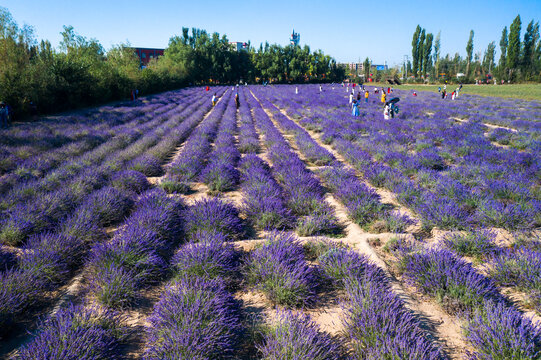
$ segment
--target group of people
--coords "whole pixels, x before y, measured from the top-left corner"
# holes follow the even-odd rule
[[[9,106],[9,105],[2,101],[1,103],[0,101],[0,128],[7,128],[8,126],[11,122],[11,110]]]
[[[454,100],[457,98],[458,98],[460,91],[462,90],[463,84],[460,84],[459,87],[454,90],[451,94],[451,99]],[[442,100],[443,99],[445,99],[449,96],[448,95],[446,87],[446,83],[443,88],[443,91],[441,87],[438,87],[438,91],[441,95]]]
[[[387,94],[391,94],[393,91],[393,89],[389,87],[386,92],[384,88],[381,88],[381,103],[384,104],[384,112],[383,110],[384,118],[387,119],[394,118],[395,115],[399,113],[399,109],[396,105],[400,98],[395,97],[387,101]],[[359,116],[359,106],[361,102],[361,90],[358,91],[356,99],[354,97],[354,91],[353,89],[349,96],[349,102],[352,108],[352,116]],[[369,91],[363,87],[364,93],[365,103],[368,103]],[[375,94],[378,94],[380,90],[377,88],[375,88]]]
[[[237,91],[235,94],[235,98],[236,109],[239,109],[240,105],[240,101],[239,96]],[[214,107],[217,103],[218,100],[217,95],[215,92],[212,98],[212,106]]]

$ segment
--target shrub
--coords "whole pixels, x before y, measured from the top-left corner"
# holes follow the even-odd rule
[[[280,359],[287,360],[300,359],[323,360],[336,360],[340,358],[337,344],[332,340],[330,336],[320,331],[317,325],[306,315],[284,312],[278,314],[276,321],[263,329],[263,343],[257,346],[263,360],[269,360]]]

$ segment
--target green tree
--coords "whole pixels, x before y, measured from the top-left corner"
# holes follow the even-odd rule
[[[431,53],[432,49],[433,35],[432,33],[428,33],[426,36],[425,43],[423,46],[423,67],[422,74],[423,72],[423,77],[426,77],[427,72],[429,72],[432,64],[431,63]]]
[[[522,69],[526,79],[531,80],[535,70],[536,66],[536,57],[535,59],[536,51],[536,45],[539,39],[539,24],[538,22],[534,24],[533,19],[528,25],[525,32],[524,37],[522,56]]]
[[[419,43],[421,32],[421,28],[418,24],[413,35],[412,44],[412,73],[416,78],[418,70],[419,66]]]
[[[496,46],[494,41],[493,41],[488,45],[487,49],[484,54],[482,65],[482,69],[484,73],[490,73],[494,64]]]
[[[439,31],[435,39],[434,44],[434,54],[433,59],[435,66],[435,78],[438,78],[439,74],[439,61],[441,54],[441,31]]]
[[[509,78],[511,81],[514,77],[515,72],[520,62],[521,47],[520,36],[521,26],[521,22],[520,15],[518,15],[513,21],[510,27],[507,54],[507,61],[506,65],[509,72]]]
[[[418,55],[418,75],[422,75],[424,56],[424,44],[426,36],[425,35],[425,29],[421,29],[421,34],[419,38]]]
[[[508,37],[508,33],[506,25],[502,31],[502,33],[499,45],[500,45],[500,51],[501,53],[499,61],[498,70],[500,77],[505,77],[507,74],[506,68],[507,64],[507,59]]]
[[[363,70],[365,82],[367,82],[369,78],[370,72],[370,61],[368,57],[367,56],[363,63]]]
[[[468,40],[466,48],[467,56],[466,76],[467,79],[469,79],[470,73],[470,66],[472,58],[473,47],[473,43],[474,31],[472,30],[470,30],[469,40]]]

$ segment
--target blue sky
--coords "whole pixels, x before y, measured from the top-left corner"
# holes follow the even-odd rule
[[[256,46],[265,41],[286,45],[292,28],[301,34],[301,45],[308,44],[312,50],[319,49],[333,56],[340,62],[353,62],[368,56],[376,63],[387,61],[390,66],[401,62],[405,54],[411,55],[411,38],[417,23],[435,35],[441,30],[442,54],[458,52],[464,56],[470,29],[474,29],[474,52],[484,51],[491,40],[498,45],[503,27],[510,24],[517,14],[521,14],[523,31],[530,20],[541,21],[541,0],[443,1],[436,0],[384,1],[294,1],[290,0],[254,1],[245,0],[207,1],[95,0],[91,1],[71,0],[2,0],[0,6],[7,8],[19,25],[26,24],[34,26],[37,37],[50,40],[54,46],[58,45],[63,25],[72,25],[78,33],[89,38],[96,38],[107,49],[113,45],[129,41],[133,46],[148,47],[166,47],[170,36],[181,33],[181,27],[196,27],[227,35],[231,41],[250,41]]]

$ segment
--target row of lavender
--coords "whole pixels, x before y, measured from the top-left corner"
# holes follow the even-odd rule
[[[539,356],[540,346],[539,328],[513,308],[507,305],[490,280],[478,275],[470,265],[455,258],[444,251],[436,250],[417,257],[412,260],[401,253],[402,266],[411,266],[406,273],[407,278],[423,292],[431,294],[449,304],[459,303],[459,311],[464,317],[472,319],[469,326],[469,339],[477,351],[472,357],[508,358],[510,356],[526,356],[523,358],[535,358]],[[502,284],[520,283],[537,294],[539,282],[538,253],[523,248],[509,258],[501,255],[496,258],[496,266],[491,270]],[[468,235],[454,235],[446,240],[448,245],[460,249],[478,246],[475,250],[480,252],[490,250],[494,252],[496,247],[489,242],[478,239],[487,233],[482,232],[468,242]],[[496,312],[495,316],[487,318],[483,315],[487,312]],[[503,322],[506,326],[498,328],[498,322]],[[285,125],[294,129],[296,124]],[[287,123],[289,119],[281,119]]]
[[[350,219],[355,223],[366,229],[379,232],[404,232],[408,226],[415,222],[407,216],[391,209],[392,205],[382,203],[380,197],[376,192],[360,182],[351,169],[347,169],[341,162],[337,161],[331,153],[316,143],[309,133],[284,115],[270,101],[264,101],[265,106],[273,112],[273,116],[279,126],[285,133],[293,135],[295,144],[308,163],[315,165],[326,165],[316,172],[324,181],[329,189],[347,208]]]
[[[376,186],[383,186],[396,193],[399,201],[417,212],[427,230],[434,226],[451,229],[478,226],[492,226],[513,229],[533,228],[539,225],[541,202],[537,178],[541,160],[536,152],[523,152],[495,147],[483,135],[484,127],[476,123],[458,123],[450,119],[455,113],[453,109],[436,102],[432,106],[437,111],[429,116],[424,114],[426,110],[422,103],[408,102],[403,105],[399,120],[382,121],[379,107],[373,103],[363,107],[361,120],[352,118],[347,111],[333,111],[323,110],[343,108],[344,96],[331,90],[323,98],[305,97],[291,101],[290,89],[280,87],[281,91],[261,89],[263,93],[273,99],[279,107],[288,108],[292,117],[305,115],[301,123],[305,126],[322,132],[321,139],[333,145],[351,164]],[[304,101],[309,104],[306,109],[300,104]]]
[[[21,316],[28,316],[28,311],[36,302],[42,301],[47,292],[66,282],[70,275],[84,263],[91,247],[106,239],[104,226],[112,225],[123,219],[124,215],[130,210],[136,196],[150,186],[143,173],[131,170],[112,171],[108,177],[97,178],[101,183],[101,189],[88,193],[78,207],[72,210],[50,231],[43,232],[26,240],[20,255],[16,258],[13,250],[5,248],[0,249],[2,271],[1,276],[2,286],[0,316],[3,330],[8,331]],[[185,139],[210,107],[208,99],[201,98],[190,106],[186,107],[187,111],[176,114],[162,127],[156,129],[157,134],[152,132],[146,135],[157,140],[145,143],[146,147],[134,142],[137,149],[129,165],[144,163],[141,159],[148,159],[151,154],[156,154],[154,161],[158,164]]]
[[[154,109],[146,114],[134,118],[124,124],[110,127],[105,129],[103,139],[105,143],[99,142],[94,145],[98,147],[92,147],[81,152],[77,145],[69,145],[74,148],[75,153],[62,153],[58,154],[54,151],[43,151],[35,158],[27,159],[25,163],[18,166],[15,172],[2,177],[2,196],[1,208],[5,209],[33,194],[54,187],[58,181],[62,181],[77,174],[85,166],[92,162],[101,161],[108,153],[133,141],[142,134],[132,130],[156,117],[164,118],[162,114],[176,105],[172,104],[167,106],[151,105]],[[54,160],[61,155],[71,155],[75,158],[61,158],[61,163]]]
[[[123,169],[132,169],[140,171],[147,175],[158,175],[161,171],[160,162],[187,133],[193,124],[209,108],[205,99],[199,96],[198,100],[189,105],[185,104],[178,106],[178,112],[174,110],[165,113],[151,121],[140,125],[134,124],[136,129],[127,129],[126,133],[115,137],[95,150],[83,155],[76,161],[67,165],[53,176],[43,179],[38,186],[32,183],[21,187],[16,191],[11,192],[4,198],[7,209],[3,211],[4,218],[0,225],[0,241],[5,244],[14,245],[20,244],[30,235],[55,228],[57,224],[82,202],[86,196],[106,185],[113,174]],[[175,132],[171,132],[172,128],[185,119],[189,120]],[[194,101],[189,96],[186,100]]]
[[[107,107],[93,111],[85,115],[75,115],[61,116],[53,120],[47,120],[37,123],[17,125],[8,130],[2,130],[0,150],[0,175],[4,175],[0,182],[0,193],[4,193],[22,181],[37,180],[69,160],[91,150],[109,139],[126,127],[132,120],[147,121],[150,114],[158,115],[173,108],[184,97],[190,95],[190,91],[185,92],[163,94],[148,99],[147,104],[135,106]]]
[[[324,199],[325,192],[319,181],[306,167],[300,158],[290,148],[287,142],[276,128],[272,121],[255,98],[251,95],[246,98],[248,104],[252,110],[254,119],[259,132],[263,135],[268,157],[272,164],[272,174],[282,187],[282,196],[274,196],[268,199],[269,203],[268,208],[276,207],[276,212],[269,215],[277,218],[273,222],[277,221],[285,226],[289,224],[294,224],[297,233],[301,236],[308,236],[322,234],[332,235],[341,232],[340,225],[331,206]],[[283,198],[289,211],[284,211],[281,204]],[[261,201],[267,201],[261,197]]]
[[[232,93],[228,92],[216,105],[213,111],[196,129],[184,145],[178,157],[172,162],[167,175],[162,183],[162,187],[170,192],[181,193],[187,193],[191,191],[190,183],[196,180],[201,171],[205,166],[205,160],[211,149],[211,145],[217,134],[219,126],[223,118],[224,112],[231,108]],[[230,109],[227,118],[231,120],[231,111]]]
[[[539,251],[541,247],[533,234],[519,235],[511,249],[506,249],[496,246],[494,233],[480,231],[454,236],[445,242],[445,247],[457,252],[461,255],[470,256],[484,256],[493,278],[497,280],[500,285],[513,286],[527,294],[525,305],[533,308],[541,314],[541,273],[538,266],[541,257]],[[365,173],[374,184],[394,190],[398,188],[397,197],[406,204],[410,203],[412,194],[407,181],[402,177],[393,178],[387,170],[376,174],[370,172],[371,163],[368,154],[352,147],[350,141],[343,139],[335,139],[333,143],[338,151],[342,153],[356,168],[362,172],[365,166],[369,168]],[[452,194],[457,191],[447,183],[442,182],[436,189],[438,194]],[[535,214],[526,213],[521,221],[526,224],[537,222]],[[437,225],[450,220],[444,217],[450,215],[445,212],[434,218],[433,223]],[[305,126],[313,125],[309,120],[301,121]],[[498,214],[494,212],[494,216],[506,217],[506,212]],[[424,204],[420,209],[426,208],[434,203]],[[463,191],[462,199],[468,200]],[[443,202],[446,207],[453,205]],[[479,196],[479,194],[471,194],[470,196]],[[424,221],[428,222],[425,215]]]

